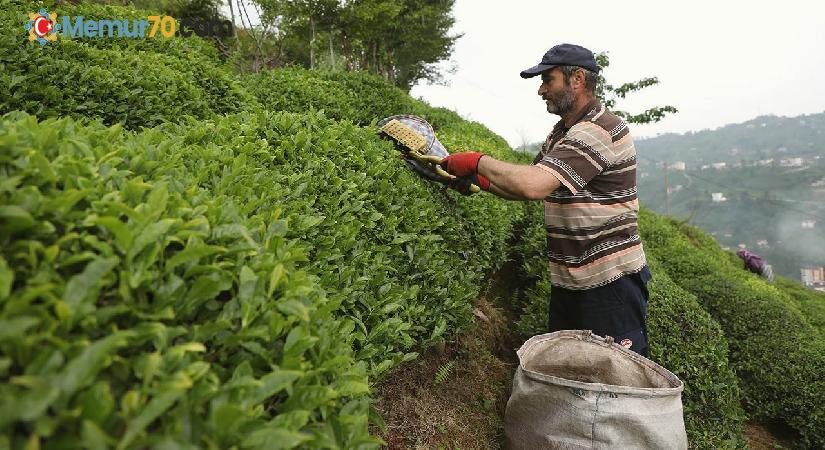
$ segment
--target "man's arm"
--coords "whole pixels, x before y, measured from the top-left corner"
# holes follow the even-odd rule
[[[505,191],[491,182],[490,186],[488,191],[494,194],[499,197],[509,200],[526,201],[527,199],[519,197],[506,191]]]
[[[553,174],[534,165],[522,165],[509,163],[497,160],[485,154],[478,162],[478,173],[488,178],[491,183],[490,191],[503,198],[514,200],[541,200],[557,189],[561,183]]]

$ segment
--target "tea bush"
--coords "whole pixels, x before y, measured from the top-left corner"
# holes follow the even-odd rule
[[[32,6],[11,7],[0,12],[0,113],[16,110],[26,111],[41,118],[69,116],[80,119],[100,119],[106,124],[120,123],[131,129],[154,126],[167,122],[177,122],[188,116],[202,119],[255,107],[257,102],[216,58],[215,50],[209,51],[209,44],[196,37],[163,39],[69,39],[62,36],[42,48],[37,43],[29,43],[27,34],[22,30]],[[102,18],[112,14],[116,17],[146,17],[136,11],[120,8],[81,5],[57,9],[59,15],[68,14]]]
[[[825,334],[825,294],[807,288],[797,281],[781,277],[776,277],[775,287],[785,293],[797,307],[809,323],[822,334]]]
[[[63,120],[38,123],[19,112],[5,118],[2,136],[2,235],[3,353],[4,430],[17,429],[11,441],[43,438],[50,445],[55,442],[117,443],[124,448],[139,448],[153,442],[199,442],[206,446],[262,446],[275,436],[311,446],[322,443],[374,442],[366,434],[368,376],[378,376],[416,355],[410,351],[471,323],[471,302],[485,273],[501,262],[510,223],[519,217],[520,206],[505,207],[482,195],[462,199],[420,180],[398,159],[396,151],[371,130],[310,115],[257,112],[205,122],[190,120],[181,125],[167,124],[132,136],[118,129]],[[70,417],[52,422],[51,414],[86,407],[114,413],[114,418]],[[46,387],[67,376],[81,379],[65,390]],[[194,415],[195,424],[181,435],[182,419]],[[228,429],[215,429],[227,416],[236,417]],[[328,418],[340,414],[346,425]],[[112,404],[129,404],[116,413]]]
[[[649,265],[654,276],[648,285],[650,295],[648,324],[651,358],[677,375],[685,384],[683,403],[685,414],[685,423],[691,448],[713,449],[722,448],[745,448],[742,433],[742,424],[745,418],[740,401],[740,391],[736,377],[728,359],[728,343],[719,325],[700,305],[695,296],[676,285],[669,277],[660,263],[646,250]]]
[[[759,420],[781,420],[799,432],[802,445],[820,449],[825,443],[825,389],[820,380],[825,379],[825,342],[818,331],[812,327],[790,298],[782,291],[750,273],[720,254],[721,249],[712,249],[710,237],[698,230],[666,219],[659,218],[645,210],[641,217],[641,229],[649,250],[660,262],[672,280],[697,297],[700,303],[719,323],[727,336],[730,349],[729,360],[740,381],[743,403],[750,416]]]
[[[245,77],[232,72],[209,43],[196,37],[167,39],[62,39],[43,48],[29,43],[22,27],[34,5],[10,0],[0,12],[0,114],[15,111],[0,120],[0,448],[182,448],[375,447],[379,441],[367,434],[367,421],[381,423],[370,407],[369,384],[426,346],[472,323],[471,305],[486,274],[497,269],[511,254],[518,259],[525,282],[517,297],[523,315],[516,328],[525,335],[540,333],[546,323],[549,286],[541,204],[500,201],[486,193],[466,198],[419,179],[407,170],[390,144],[377,138],[370,125],[382,117],[406,112],[427,118],[450,151],[483,151],[500,159],[528,163],[532,155],[514,154],[502,138],[446,109],[433,108],[370,74],[279,69]],[[778,335],[782,320],[821,324],[819,309],[781,281],[774,288],[741,271],[730,271],[730,258],[704,233],[690,237],[698,248],[667,241],[682,234],[646,215],[645,246],[654,266],[650,312],[651,354],[685,381],[686,426],[693,448],[740,447],[742,415],[720,328],[696,303],[697,296],[728,332],[732,364],[740,376],[747,404],[758,418],[781,418],[801,431],[811,446],[822,443],[822,397],[813,380],[822,378],[821,344],[808,344],[810,326]],[[45,2],[47,10],[90,18],[145,17],[148,12],[110,6]],[[776,318],[756,313],[747,296],[757,298]],[[785,371],[797,384],[782,387],[780,372]],[[764,337],[743,343],[742,336],[762,330]],[[672,248],[694,251],[672,258]],[[727,267],[715,276],[708,267]]]
[[[368,366],[354,358],[355,322],[333,316],[339,305],[298,265],[306,259],[306,249],[291,234],[303,233],[314,218],[284,214],[281,200],[290,194],[287,183],[254,164],[243,164],[269,152],[257,136],[213,135],[205,139],[207,128],[192,127],[183,137],[155,130],[134,137],[116,127],[81,126],[68,118],[37,123],[32,116],[16,113],[4,117],[0,126],[0,243],[0,404],[0,448],[145,448],[149,447],[262,448],[305,446],[316,448],[368,445],[378,442],[368,435]],[[243,198],[255,189],[270,194]],[[255,181],[238,189],[238,180]]]
[[[418,100],[413,99],[401,89],[389,84],[382,78],[373,74],[358,72],[337,72],[310,70],[293,67],[266,71],[246,77],[244,83],[248,91],[254,94],[267,109],[278,111],[303,112],[313,109],[323,110],[328,117],[339,120],[349,120],[360,125],[368,125],[381,118],[397,114],[413,114],[426,118],[438,131],[441,127],[453,124],[462,124],[466,122],[456,113],[443,108],[434,108]],[[486,134],[492,137],[496,136],[487,129]]]

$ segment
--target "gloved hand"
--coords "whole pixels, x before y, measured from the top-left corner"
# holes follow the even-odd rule
[[[477,173],[479,161],[484,154],[479,152],[466,152],[462,153],[455,153],[444,158],[440,164],[441,167],[451,174],[460,177],[467,177]]]
[[[479,174],[474,174],[468,177],[460,177],[450,181],[448,187],[457,191],[463,195],[467,196],[473,194],[470,190],[470,185],[474,184],[478,186],[483,190],[489,190],[490,182],[488,178]]]

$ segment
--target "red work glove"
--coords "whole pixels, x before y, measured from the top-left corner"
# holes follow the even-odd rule
[[[479,152],[466,152],[462,153],[455,153],[444,158],[440,164],[440,166],[453,175],[460,177],[467,177],[477,173],[479,161],[484,154]]]
[[[457,191],[463,195],[471,195],[470,186],[472,183],[478,186],[483,190],[489,190],[490,182],[488,178],[479,174],[475,174],[469,177],[457,178],[448,182],[448,187]]]

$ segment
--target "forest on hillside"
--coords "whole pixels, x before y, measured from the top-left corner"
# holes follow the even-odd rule
[[[722,246],[735,250],[742,245],[766,258],[776,272],[790,278],[800,279],[800,268],[825,266],[825,113],[792,117],[763,116],[740,124],[732,124],[716,129],[678,135],[670,134],[636,141],[639,157],[639,196],[644,205],[661,214],[668,214],[704,229],[713,235]]]

